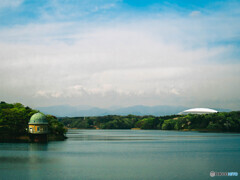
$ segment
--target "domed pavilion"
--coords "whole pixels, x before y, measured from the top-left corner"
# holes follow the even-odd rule
[[[28,124],[29,126],[29,133],[32,134],[47,134],[48,132],[48,122],[45,115],[41,113],[34,113],[36,114],[32,115]]]

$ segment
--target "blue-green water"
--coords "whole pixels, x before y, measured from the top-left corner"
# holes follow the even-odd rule
[[[78,179],[101,180],[123,180],[127,179],[132,180],[139,180],[180,179],[184,180],[191,179],[197,180],[212,179],[209,175],[210,171],[225,172],[240,172],[240,134],[214,133],[183,132],[173,131],[135,130],[69,130],[67,136],[69,137],[66,141],[52,142],[45,144],[11,143],[0,143],[0,179],[35,179]],[[238,179],[239,177],[214,177],[214,179]]]

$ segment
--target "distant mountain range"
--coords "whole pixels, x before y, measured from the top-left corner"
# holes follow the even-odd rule
[[[65,116],[72,117],[95,116],[114,115],[129,115],[129,114],[142,116],[143,115],[149,115],[160,116],[177,114],[182,111],[190,108],[186,107],[180,106],[166,106],[162,105],[156,106],[147,106],[139,105],[127,107],[118,107],[110,108],[106,109],[88,106],[75,106],[63,105],[59,105],[57,106],[41,107],[35,108],[46,114],[50,114],[54,115],[58,117],[67,117]],[[228,109],[215,109],[218,111],[222,111],[227,112],[232,111]]]

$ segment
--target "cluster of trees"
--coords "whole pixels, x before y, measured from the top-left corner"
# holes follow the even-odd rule
[[[46,116],[48,123],[49,127],[48,130],[49,128],[49,133],[53,135],[58,136],[65,137],[65,135],[67,131],[67,129],[65,128],[63,123],[59,122],[59,120],[54,116],[50,115],[46,115]]]
[[[235,111],[231,112],[222,112],[210,114],[198,115],[189,114],[189,115],[179,117],[175,123],[173,120],[169,120],[165,122],[164,123],[164,128],[167,129],[172,128],[177,130],[186,129],[199,129],[218,130],[225,131],[240,132],[240,111]]]
[[[1,102],[0,105],[0,136],[3,137],[23,136],[28,134],[27,127],[28,129],[28,123],[32,115],[38,112],[39,111],[29,108],[31,107],[26,107],[20,103],[10,104],[9,104],[5,102]],[[50,115],[46,115],[47,119],[49,123],[49,126],[50,134],[57,135],[64,135],[66,132],[66,130],[61,122],[58,121],[56,117]]]
[[[124,116],[112,115],[96,117],[74,117],[72,118],[68,117],[58,118],[66,127],[71,128],[94,129],[98,128],[103,129],[129,129],[133,128],[148,129],[173,130],[182,130],[186,129],[191,130],[195,129],[198,130],[207,130],[211,131],[212,130],[225,131],[240,132],[240,110],[235,112],[222,112],[211,114],[196,115],[192,114],[186,115],[180,115],[162,116],[158,117],[154,116],[136,116],[132,115]]]

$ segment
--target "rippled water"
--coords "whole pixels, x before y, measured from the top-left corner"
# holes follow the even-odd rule
[[[212,179],[209,175],[210,171],[225,172],[240,172],[240,134],[214,133],[183,132],[173,131],[134,130],[69,130],[67,136],[69,137],[66,141],[50,142],[48,144],[10,143],[0,143],[0,179],[86,179],[99,180],[103,179],[122,180],[127,179],[131,180],[178,179],[193,179],[197,180],[208,179]],[[219,179],[236,179],[240,177],[213,177]]]

